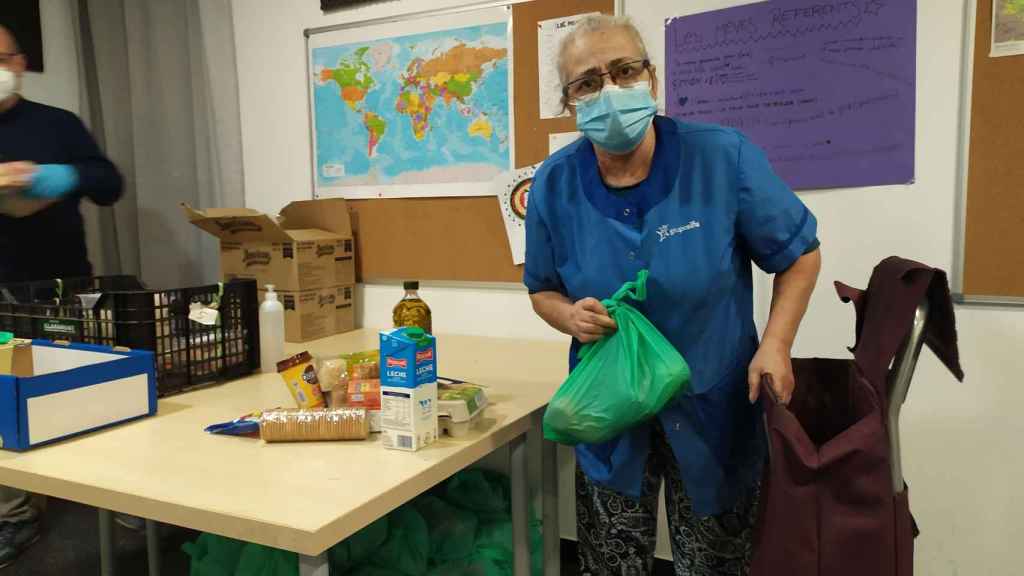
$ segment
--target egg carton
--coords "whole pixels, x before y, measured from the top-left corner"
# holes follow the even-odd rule
[[[458,438],[465,436],[482,421],[484,412],[488,404],[488,400],[483,387],[462,381],[438,377],[438,425],[440,430],[451,437]]]

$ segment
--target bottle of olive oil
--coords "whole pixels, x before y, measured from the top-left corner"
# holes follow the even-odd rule
[[[407,281],[403,284],[406,294],[394,308],[393,313],[394,328],[413,326],[422,328],[427,334],[432,334],[432,320],[430,308],[418,295],[419,281]]]

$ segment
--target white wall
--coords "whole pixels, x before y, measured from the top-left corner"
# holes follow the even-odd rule
[[[78,113],[80,108],[79,93],[79,68],[78,41],[74,21],[73,3],[68,0],[47,0],[39,3],[43,41],[44,61],[44,73],[27,72],[23,78],[22,94],[26,98]]]
[[[1020,374],[1024,368],[1024,311],[958,307],[962,359],[969,380],[956,384],[929,352],[923,354],[902,422],[906,474],[911,484],[913,508],[923,532],[917,544],[917,569],[920,574],[1017,574],[1014,546],[1024,539],[1024,501],[1017,486],[1024,475],[1019,446],[1024,426],[1016,408],[1024,403]],[[832,279],[864,286],[874,263],[895,253],[947,269],[952,269],[954,200],[956,189],[958,95],[963,8],[960,0],[919,0],[917,175],[913,185],[810,192],[801,195],[819,218],[824,261],[821,280],[793,354],[843,356],[852,336],[852,311],[832,295]],[[384,16],[467,3],[456,0],[425,2],[394,0],[323,16],[314,1],[235,0],[233,5],[238,56],[248,206],[273,212],[289,201],[311,197],[308,116],[306,107],[304,28]],[[532,316],[523,291],[514,288],[428,287],[422,293],[434,310],[436,324],[454,332],[549,338],[559,337]],[[626,0],[626,8],[644,32],[655,61],[663,70],[663,23],[667,17],[747,3],[735,0],[694,0],[690,2]],[[361,319],[369,326],[385,325],[399,288],[372,284],[363,290]],[[563,460],[563,501],[572,495],[569,463]]]

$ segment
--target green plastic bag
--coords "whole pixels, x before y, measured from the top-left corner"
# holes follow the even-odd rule
[[[426,576],[513,576],[512,525],[510,519],[480,525],[473,550],[468,556],[434,564]],[[534,576],[541,576],[543,572],[543,537],[539,520],[532,520],[530,526],[531,568],[530,573]]]
[[[342,574],[348,576],[403,576],[402,572],[369,564],[358,567],[358,568],[350,572],[347,571],[338,573],[332,571],[332,574]]]
[[[402,573],[408,576],[420,576],[426,573],[428,565],[430,546],[430,539],[427,523],[419,512],[411,506],[402,506],[389,515],[388,521],[389,531],[388,538],[370,560],[373,565]]]
[[[450,504],[475,513],[482,522],[510,518],[510,491],[508,477],[498,472],[478,468],[465,470],[454,475],[447,483],[440,497]]]
[[[432,562],[439,563],[467,557],[473,552],[478,519],[474,513],[454,507],[434,495],[425,495],[416,499],[412,504],[425,520],[429,529],[430,550],[429,557]]]
[[[187,542],[182,545],[182,549],[190,558],[190,576],[234,576],[237,567],[244,547],[247,546],[244,542],[207,533],[201,533],[194,542]]]
[[[299,576],[298,558],[295,553],[256,544],[244,542],[203,532],[193,543],[185,543],[182,547],[183,551],[191,557],[190,568],[190,576]]]
[[[475,546],[476,550],[471,560],[474,567],[489,566],[494,567],[495,571],[486,572],[488,576],[512,576],[513,571],[512,520],[504,520],[479,525]],[[531,552],[531,575],[540,576],[543,572],[543,535],[541,521],[533,517],[529,525],[529,537]]]
[[[491,558],[481,554],[474,554],[468,557],[456,560],[433,567],[426,576],[512,576],[512,572],[505,566],[495,563]]]
[[[296,553],[270,547],[249,543],[243,550],[234,576],[299,576],[299,570],[298,557]]]
[[[328,559],[333,574],[346,574],[351,569],[366,562],[376,554],[378,550],[387,539],[389,531],[388,516],[379,519],[343,541],[330,548],[328,554]]]
[[[565,444],[598,444],[613,439],[629,428],[655,417],[669,401],[689,386],[690,370],[680,353],[641,313],[623,301],[627,297],[638,303],[646,299],[647,270],[641,270],[636,281],[624,284],[614,296],[602,302],[618,325],[617,332],[581,348],[579,363],[551,400],[543,418],[544,435],[546,439]]]

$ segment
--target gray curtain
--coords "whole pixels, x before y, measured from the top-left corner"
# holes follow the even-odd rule
[[[187,223],[179,207],[183,201],[199,207],[244,205],[243,175],[237,79],[230,0],[77,0],[84,90],[83,113],[98,140],[126,177],[126,197],[112,209],[84,208],[92,259],[99,273],[139,274],[150,287],[172,288],[218,280],[217,242]]]

